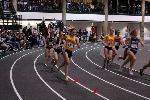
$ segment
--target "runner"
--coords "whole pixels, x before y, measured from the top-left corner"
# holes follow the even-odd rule
[[[115,37],[115,48],[117,51],[122,43],[123,45],[123,40],[121,36],[119,35],[121,35],[120,31],[118,31],[116,36]]]
[[[123,56],[119,56],[118,59],[119,61],[120,59],[125,60],[127,56],[128,47],[130,38],[129,32],[128,34],[127,30],[126,28],[126,32],[124,34],[123,38],[124,44],[123,48],[125,48],[124,51]]]
[[[110,31],[108,35],[106,35],[104,40],[103,43],[105,45],[104,50],[104,63],[103,68],[107,68],[105,67],[111,62],[113,57],[113,51],[114,52],[114,55],[115,53],[116,55],[115,49],[114,45],[115,43],[115,39],[114,30],[112,29],[110,29]]]
[[[117,51],[119,50],[120,45],[124,44],[123,43],[123,40],[121,36],[119,35],[121,34],[120,31],[118,31],[116,36],[115,37],[115,49],[112,51],[114,52],[113,55],[113,59],[112,59],[113,61],[116,55],[117,55]]]
[[[62,52],[65,41],[64,38],[64,34],[62,30],[61,31],[60,29],[59,34],[57,34],[56,41],[56,43],[54,47],[55,52],[54,53],[54,57],[52,61],[53,66],[55,66],[57,64],[58,60],[60,57],[60,55]]]
[[[129,44],[127,52],[127,56],[123,64],[121,65],[120,66],[120,71],[122,71],[122,67],[128,63],[130,62],[130,67],[129,74],[132,75],[133,75],[132,69],[136,61],[136,56],[135,56],[138,50],[138,45],[140,42],[143,47],[144,45],[140,38],[137,37],[138,34],[136,30],[133,30],[130,35],[131,35],[131,38],[129,40]]]
[[[140,74],[142,77],[144,70],[145,70],[150,67],[150,60],[148,64],[144,65],[142,69],[140,69]]]
[[[44,35],[45,33],[45,42],[44,40],[45,44],[45,62],[44,66],[48,67],[46,66],[48,66],[48,62],[51,57],[53,63],[53,58],[56,59],[57,59],[55,55],[55,53],[54,48],[53,48],[55,44],[55,40],[53,36],[52,38],[53,34],[53,33],[47,30],[52,30],[50,29],[44,28],[46,29]],[[53,70],[53,68],[50,69]],[[51,28],[53,27],[48,27]],[[46,26],[45,25],[45,27],[46,27]]]
[[[66,34],[64,47],[63,54],[64,62],[62,64],[58,69],[59,71],[61,67],[65,67],[65,80],[68,81],[68,76],[67,78],[68,72],[68,67],[70,63],[71,58],[74,50],[76,49],[75,46],[75,45],[79,46],[77,47],[80,48],[79,39],[75,36],[76,30],[75,32],[75,28],[71,28],[69,29],[69,33],[67,36]]]

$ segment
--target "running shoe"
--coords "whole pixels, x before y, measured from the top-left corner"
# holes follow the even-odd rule
[[[108,60],[107,62],[107,66],[109,66],[110,67],[113,61],[112,60]]]
[[[65,81],[69,81],[68,76],[65,78]]]
[[[55,58],[54,60],[53,58],[51,62],[54,67],[56,64]]]
[[[44,64],[45,67],[47,67],[47,64]]]
[[[144,70],[140,69],[140,75],[143,76],[143,71]]]
[[[117,60],[121,60],[122,56],[120,55],[117,59]]]
[[[120,64],[119,71],[122,72],[123,70],[123,69],[121,65]]]
[[[130,75],[134,75],[132,70],[130,71],[129,72]]]
[[[102,69],[106,70],[105,64],[104,66],[103,64]]]
[[[103,64],[102,69],[106,69],[107,64],[107,60],[104,59],[104,66]]]

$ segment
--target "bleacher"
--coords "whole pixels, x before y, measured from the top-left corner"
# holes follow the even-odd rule
[[[0,14],[1,12],[0,17],[1,21],[2,20],[0,23],[0,28],[4,27],[10,30],[19,30],[21,27],[22,16],[21,15],[17,15],[17,14],[14,8],[12,3],[11,2],[6,0],[2,0],[1,2],[0,0],[0,6],[1,4],[0,10],[1,8],[0,12],[1,10]]]

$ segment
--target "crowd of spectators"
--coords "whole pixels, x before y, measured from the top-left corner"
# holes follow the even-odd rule
[[[71,12],[84,13],[103,13],[104,9],[104,7],[103,3],[99,2],[96,0],[95,0],[92,2],[84,2],[82,1],[78,2],[67,0],[67,12]]]
[[[17,7],[18,11],[34,12],[61,12],[62,6],[61,8],[61,3],[60,2],[56,2],[56,0],[18,0],[17,3]]]
[[[59,2],[56,0],[18,0],[17,4],[18,10],[18,11],[22,11],[31,12],[29,11],[36,12],[62,12],[62,3],[60,0]],[[88,1],[80,0],[78,3],[77,0],[66,0],[66,11],[69,13],[95,13],[104,14],[104,7],[105,5],[101,2],[103,1],[95,0]],[[136,15],[141,15],[141,0],[128,0],[131,2],[129,2],[126,0],[118,0],[118,4],[117,5],[117,0],[108,0],[109,2],[108,1],[109,10],[109,14],[119,14]],[[147,16],[148,15],[150,14],[149,7],[150,9],[150,3],[148,2],[146,2],[145,12]]]
[[[84,30],[79,29],[77,32],[77,36],[78,36],[80,43],[81,41],[85,42],[89,40],[89,33],[86,29]]]
[[[22,29],[22,32],[16,31],[8,30],[4,28],[0,29],[0,51],[4,51],[4,52],[8,51],[12,51],[14,52],[22,50],[35,48],[38,47],[43,47],[45,45],[44,40],[45,42],[46,33],[47,35],[50,29],[54,30],[51,32],[54,32],[54,36],[57,36],[58,34],[58,27],[61,31],[62,29],[65,33],[65,30],[63,30],[63,25],[62,21],[56,21],[56,23],[52,23],[51,21],[47,27],[44,22],[43,20],[42,22],[39,26],[39,29],[34,28],[31,26],[28,28],[27,26]]]
[[[10,11],[12,13],[16,13],[15,9],[13,5],[12,1],[8,0],[4,0],[0,1],[0,12],[2,15],[3,11]]]
[[[118,2],[117,4],[117,0],[109,0],[108,4],[109,8],[109,14],[116,15],[124,14],[125,15],[141,15],[142,13],[141,14],[142,9],[141,11],[142,8],[141,3],[142,0],[128,0],[130,1],[126,0],[118,0]],[[149,8],[150,10],[150,2],[146,2],[145,5],[145,15],[149,15],[150,13]]]
[[[0,50],[7,51],[15,51],[15,52],[20,50],[31,49],[29,48],[44,46],[44,39],[42,35],[40,33],[36,32],[36,29],[31,27],[30,28],[24,27],[22,31],[22,32],[8,30],[3,28],[1,29],[0,30]]]
[[[62,31],[63,31],[64,35],[68,34],[68,27],[71,27],[69,26],[64,26],[62,22],[63,21],[57,21],[54,23],[50,22],[48,26],[45,25],[44,21],[38,26],[40,26],[37,31],[37,29],[32,27],[33,26],[27,27],[27,26],[23,28],[21,32],[17,31],[8,30],[4,28],[1,28],[0,31],[0,51],[8,52],[10,51],[15,52],[22,50],[31,49],[37,47],[43,47],[45,44],[45,38],[49,32],[50,32],[53,37],[56,38],[59,36],[59,32]],[[80,41],[80,42],[84,42],[91,41],[89,40],[93,37],[91,32],[88,32],[85,28],[84,30],[78,29],[80,30],[76,32],[77,37],[79,37]],[[1,56],[1,52],[0,53]]]

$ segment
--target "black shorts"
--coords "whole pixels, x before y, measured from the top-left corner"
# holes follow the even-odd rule
[[[115,49],[118,50],[119,48],[119,46],[115,46]]]
[[[53,47],[54,46],[50,45],[45,47],[47,48],[45,49],[49,49],[49,50],[53,48]]]
[[[137,50],[131,49],[129,50],[134,53],[135,56],[137,52]]]
[[[104,47],[107,48],[109,51],[114,49],[111,48],[113,47],[106,46]]]
[[[73,52],[69,50],[65,49],[67,50],[64,51],[68,53],[68,57],[71,58],[73,56]]]
[[[59,47],[54,49],[56,53],[57,52],[58,54],[62,53],[62,47]]]

